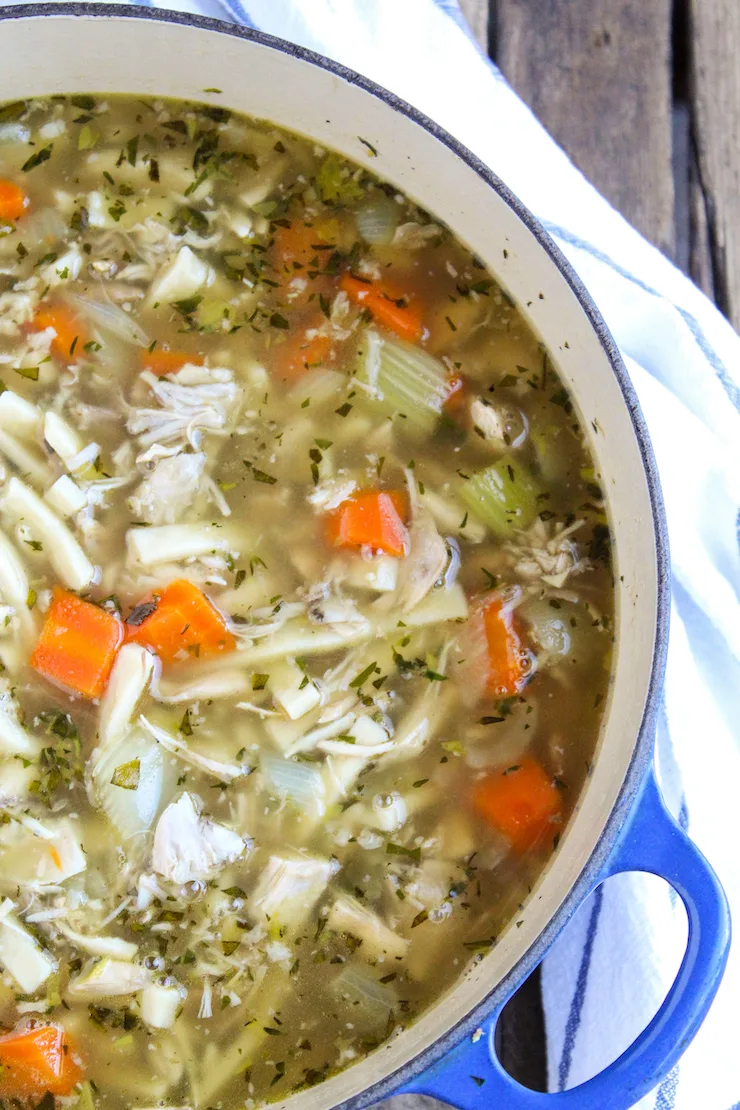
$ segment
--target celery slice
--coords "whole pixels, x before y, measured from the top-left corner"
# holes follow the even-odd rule
[[[395,418],[411,435],[430,436],[436,427],[449,393],[449,375],[441,362],[416,346],[403,342],[384,339],[373,329],[368,329],[364,337],[360,355],[360,367],[358,378],[369,386],[375,403],[390,417]]]
[[[492,465],[462,481],[459,487],[459,495],[471,512],[496,535],[502,538],[508,538],[517,530],[527,528],[536,516],[538,505],[538,497],[541,491],[529,470],[521,463],[506,455]]]

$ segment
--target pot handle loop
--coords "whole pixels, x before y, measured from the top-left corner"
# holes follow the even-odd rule
[[[697,1031],[717,991],[726,963],[730,940],[730,918],[725,894],[707,861],[666,810],[651,769],[630,820],[592,888],[616,873],[635,871],[649,872],[667,880],[679,894],[688,913],[689,931],[687,948],[675,981],[655,1017],[628,1049],[603,1071],[575,1088],[550,1094],[531,1091],[513,1080],[503,1069],[494,1050],[494,1031],[504,1001],[473,1036],[457,1045],[438,1062],[395,1093],[425,1093],[462,1110],[482,1110],[493,1105],[515,1110],[627,1110],[655,1087],[674,1066]]]

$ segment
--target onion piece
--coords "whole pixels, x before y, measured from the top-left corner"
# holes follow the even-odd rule
[[[107,302],[96,301],[78,294],[69,293],[68,298],[91,323],[102,331],[110,334],[131,344],[142,347],[148,347],[152,341],[140,325],[127,313],[120,306]]]
[[[386,245],[390,244],[400,221],[401,207],[390,198],[379,192],[371,197],[362,205],[355,210],[355,220],[359,234],[366,242],[375,245]]]
[[[95,753],[91,779],[92,793],[98,805],[125,840],[150,829],[174,786],[176,771],[173,761],[166,758],[156,741],[139,729],[133,729],[120,740]],[[131,789],[115,785],[112,781],[118,768],[136,765],[136,786]]]

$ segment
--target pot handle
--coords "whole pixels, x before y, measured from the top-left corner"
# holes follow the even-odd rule
[[[505,1002],[500,1004],[473,1037],[458,1044],[434,1065],[396,1092],[424,1094],[437,1098],[461,1110],[481,1110],[488,1106],[504,1106],[509,1110],[594,1110],[627,1110],[659,1083],[676,1063],[699,1028],[711,1004],[724,972],[730,941],[730,917],[725,895],[710,865],[666,810],[651,768],[630,819],[592,889],[613,874],[640,870],[662,877],[672,885],[685,904],[689,923],[688,944],[679,972],[667,996],[653,1020],[625,1052],[600,1073],[575,1088],[551,1094],[532,1091],[513,1080],[501,1066],[494,1049],[494,1031]]]

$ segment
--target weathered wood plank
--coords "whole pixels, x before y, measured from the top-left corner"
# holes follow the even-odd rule
[[[692,64],[693,131],[698,163],[698,184],[694,198],[694,212],[696,223],[694,278],[701,277],[701,232],[702,206],[706,209],[714,293],[718,304],[736,327],[740,327],[740,69],[738,62],[740,47],[740,6],[736,0],[690,0]]]
[[[670,67],[671,0],[585,0],[496,0],[494,18],[495,59],[515,88],[583,172],[635,226],[670,256],[674,250],[674,202],[671,166]],[[729,5],[737,0],[721,0]]]
[[[489,8],[489,0],[460,0],[460,7],[477,41],[485,53],[488,54]]]

